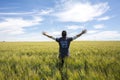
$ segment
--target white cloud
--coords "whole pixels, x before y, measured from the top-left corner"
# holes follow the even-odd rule
[[[88,29],[87,34],[93,34],[98,32],[98,30],[89,30]]]
[[[61,31],[52,31],[54,32],[49,32],[49,34],[53,36],[57,36],[61,35]]]
[[[14,16],[27,15],[31,16],[36,15],[47,15],[49,14],[54,10],[50,9],[42,10],[44,9],[40,10],[35,10],[23,12],[0,12],[0,15],[12,15]]]
[[[1,18],[3,21],[0,22],[0,33],[2,34],[6,33],[4,34],[20,34],[25,33],[24,30],[25,27],[29,27],[40,24],[41,21],[43,21],[43,17],[42,19],[41,16],[50,14],[52,11],[52,9],[48,9],[44,10],[34,10],[30,12],[26,11],[27,12],[0,12],[0,15],[5,15],[2,17]],[[23,18],[28,16],[30,16],[33,18],[31,19],[25,19]],[[6,18],[6,16],[12,16],[10,18]]]
[[[96,20],[100,21],[107,20],[111,18],[108,16],[106,16],[104,17],[99,18]]]
[[[48,9],[46,10],[42,10],[39,12],[38,10],[37,14],[40,15],[47,15],[51,13],[52,11],[53,13],[53,9]]]
[[[0,37],[0,41],[48,41],[49,38],[45,38],[40,32],[38,33],[39,32],[35,32],[33,33],[28,33],[30,34],[27,33],[23,35],[18,35],[20,36],[16,35],[13,35],[9,36],[11,35],[5,35],[3,36],[0,34],[1,39]]]
[[[76,2],[70,1],[71,2],[66,2],[59,6],[60,10],[60,11],[55,13],[55,16],[59,18],[58,19],[61,21],[70,22],[85,22],[93,20],[98,17],[103,15],[103,14],[109,10],[109,8],[108,3],[102,3],[92,4],[89,2],[84,3],[80,2]]]
[[[102,24],[99,24],[92,26],[96,29],[100,29],[104,28],[104,25]]]
[[[72,25],[71,26],[67,26],[66,25],[67,29],[73,30],[82,29],[84,28],[84,26]]]
[[[0,16],[3,16],[1,17],[0,26],[0,41],[5,41],[3,40],[7,41],[5,40],[10,41],[35,41],[44,40],[44,38],[41,38],[39,34],[38,37],[36,32],[33,32],[36,34],[31,34],[29,33],[28,35],[27,30],[28,32],[27,27],[35,28],[33,26],[39,25],[43,20],[42,16],[47,15],[49,15],[52,11],[52,9],[48,9],[44,10],[42,9],[40,10],[35,10],[28,12],[29,11],[23,12],[7,12],[3,13],[5,12],[0,12]],[[24,34],[26,36],[21,36]],[[8,15],[9,17],[9,18],[7,17]],[[29,19],[26,19],[27,18]]]
[[[84,35],[80,38],[77,40],[120,40],[120,33],[117,31],[100,31],[102,32],[98,32],[93,34],[86,34]]]
[[[0,13],[0,15],[26,15],[35,14],[35,12],[4,12]]]
[[[24,28],[26,27],[30,27],[36,25],[38,25],[42,20],[42,18],[40,17],[34,17],[34,18],[30,20],[26,20],[22,18],[7,18],[3,20],[5,21],[1,21],[0,24],[0,33],[7,34],[20,34],[24,33]]]

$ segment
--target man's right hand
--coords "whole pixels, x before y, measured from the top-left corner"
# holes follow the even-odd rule
[[[86,29],[82,31],[82,34],[84,34],[88,31]]]
[[[46,32],[42,32],[43,35],[47,35]]]

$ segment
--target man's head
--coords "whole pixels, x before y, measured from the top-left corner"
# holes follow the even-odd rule
[[[67,35],[67,33],[64,29],[62,32],[62,37],[66,37]]]

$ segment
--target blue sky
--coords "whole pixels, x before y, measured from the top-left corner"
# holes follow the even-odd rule
[[[66,30],[68,32],[68,36],[70,37],[74,36],[79,33],[84,29],[87,29],[87,33],[76,40],[120,40],[120,18],[119,13],[120,15],[120,8],[119,10],[120,5],[120,1],[118,0],[0,0],[0,41],[48,41],[52,40],[42,35],[43,30],[44,31],[51,35],[55,37],[59,37],[61,36],[61,32],[62,30]]]

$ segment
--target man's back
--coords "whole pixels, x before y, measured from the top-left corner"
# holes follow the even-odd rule
[[[69,49],[70,43],[73,39],[74,38],[63,37],[59,37],[61,38],[56,38],[56,40],[59,44],[59,52],[62,54],[68,54],[69,53]]]

